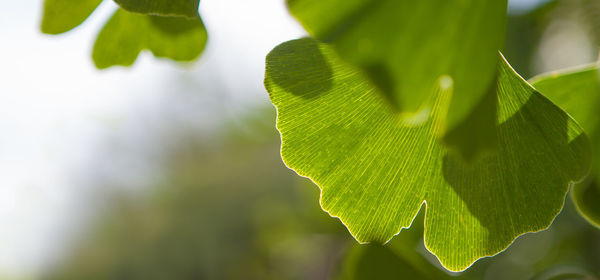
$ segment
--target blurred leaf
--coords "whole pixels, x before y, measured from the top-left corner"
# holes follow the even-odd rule
[[[191,61],[198,57],[202,52],[206,43],[207,35],[205,28],[200,18],[191,19],[179,17],[170,17],[146,15],[131,13],[119,8],[100,33],[95,44],[92,56],[97,67],[101,69],[116,65],[129,66],[134,63],[139,53],[145,49],[149,50],[157,57],[164,57],[179,61]]]
[[[156,15],[176,16],[197,17],[198,13],[199,0],[113,0],[123,8],[131,12]]]
[[[577,209],[583,217],[587,220],[593,225],[600,228],[600,187],[597,182],[598,178],[596,177],[591,183],[585,184],[581,184],[578,186],[573,188],[571,195],[573,199]]]
[[[425,214],[424,208],[415,218],[415,223],[411,224],[410,230],[402,234],[397,236],[390,242],[384,246],[376,244],[361,245],[355,244],[351,249],[347,255],[342,273],[342,279],[398,279],[401,274],[401,279],[455,279],[427,260],[417,249],[423,244],[423,237],[424,229],[422,221],[423,221]],[[368,277],[375,274],[382,276],[380,277]],[[468,278],[462,277],[463,280]]]
[[[66,32],[76,27],[86,20],[89,15],[93,12],[102,1],[103,0],[45,0],[44,5],[41,27],[42,32],[48,34],[58,34]]]
[[[589,163],[589,143],[581,128],[565,113],[538,93],[515,73],[503,58],[500,63],[497,91],[490,94],[497,115],[495,133],[499,148],[470,163],[465,162],[439,142],[439,136],[443,133],[445,117],[453,90],[453,81],[445,76],[437,81],[437,95],[427,101],[425,106],[410,119],[400,117],[364,76],[340,60],[331,47],[311,39],[300,39],[281,44],[268,54],[265,84],[278,113],[277,126],[282,136],[282,157],[287,165],[301,175],[311,178],[322,190],[321,202],[322,208],[342,221],[359,242],[385,242],[410,225],[423,203],[427,203],[425,245],[449,270],[464,270],[481,257],[493,255],[505,249],[519,234],[546,229],[561,210],[569,184],[580,179],[586,174]]]
[[[541,92],[569,113],[584,129],[590,137],[592,143],[593,153],[597,155],[600,150],[600,114],[598,114],[600,107],[600,74],[598,71],[598,65],[589,65],[582,68],[550,73],[541,75],[532,79],[532,85]],[[579,185],[573,188],[572,195],[577,208],[586,219],[596,226],[600,228],[600,188],[597,183],[600,178],[600,163],[597,159],[593,164],[592,171],[593,177],[587,183]]]
[[[330,1],[312,0],[287,0],[291,12],[303,25],[312,36],[321,41],[331,43],[341,58],[361,68],[396,108],[403,112],[416,112],[435,93],[436,83],[443,76],[448,76],[453,80],[455,89],[450,105],[447,124],[451,130],[467,117],[473,108],[483,99],[490,87],[494,87],[497,65],[497,51],[503,47],[505,32],[507,0],[490,1],[470,0],[455,1],[439,0],[419,1],[397,0],[334,0]]]
[[[385,247],[380,245],[359,245],[353,247],[346,258],[344,265],[344,270],[339,278],[341,280],[356,280],[379,279],[412,279],[416,280],[435,279],[453,279],[450,276],[445,274],[429,263],[429,268],[420,271],[404,259]]]

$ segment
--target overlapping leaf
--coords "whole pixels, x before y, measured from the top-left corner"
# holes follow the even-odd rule
[[[411,119],[400,116],[364,75],[341,60],[332,48],[311,39],[302,39],[285,43],[275,48],[268,56],[265,84],[278,111],[277,125],[282,137],[282,157],[287,165],[301,175],[310,178],[321,187],[321,207],[340,219],[359,242],[386,242],[411,224],[422,204],[426,203],[425,244],[449,270],[464,270],[480,257],[493,255],[503,250],[521,233],[546,229],[561,209],[569,185],[586,175],[589,162],[589,143],[581,128],[565,113],[538,93],[515,73],[505,61],[501,59],[496,90],[489,92],[479,106],[491,109],[496,117],[493,129],[498,148],[478,158],[473,162],[467,162],[439,142],[446,127],[445,118],[454,90],[452,78],[444,76],[437,80],[434,93]]]
[[[127,66],[132,65],[141,51],[145,49],[150,50],[155,56],[168,58],[178,61],[190,61],[195,59],[203,52],[207,39],[207,34],[201,19],[198,14],[198,0],[179,0],[175,1],[153,0],[114,0],[123,7],[116,11],[98,36],[92,56],[97,67],[101,69],[116,65]],[[66,32],[81,24],[96,8],[102,0],[46,0],[44,6],[44,13],[41,26],[42,32],[49,34],[58,34]]]
[[[392,276],[402,276],[401,279],[438,280],[448,280],[457,278],[446,273],[430,262],[420,253],[416,250],[422,242],[423,230],[423,223],[414,223],[411,227],[409,231],[398,236],[391,242],[384,246],[376,244],[372,244],[365,246],[356,244],[347,252],[338,280],[369,279],[386,279]],[[424,217],[422,210],[415,219],[421,221]],[[457,279],[465,280],[469,278],[461,277]]]
[[[351,249],[347,257],[343,269],[342,275],[337,279],[342,280],[381,279],[386,279],[393,275],[402,275],[402,279],[436,280],[451,279],[451,276],[445,274],[429,263],[427,270],[420,270],[414,267],[410,262],[395,254],[390,250],[384,247],[377,245],[369,245],[365,246],[358,246]]]
[[[361,68],[401,112],[416,112],[430,96],[437,80],[443,75],[447,75],[454,80],[454,92],[449,111],[447,124],[451,130],[462,122],[482,99],[495,82],[497,63],[497,51],[503,47],[506,21],[506,0],[483,1],[479,0],[463,0],[459,1],[437,0],[420,1],[400,0],[287,0],[291,12],[314,38],[331,44],[342,59]]]
[[[600,109],[600,74],[598,71],[598,65],[591,65],[576,69],[546,74],[536,77],[531,80],[533,86],[569,113],[584,129],[591,140],[594,154],[597,156],[600,151]],[[592,166],[591,176],[585,183],[574,187],[571,194],[576,205],[581,214],[591,222],[595,226],[600,227],[600,187],[598,183],[600,179],[600,162],[596,159]]]

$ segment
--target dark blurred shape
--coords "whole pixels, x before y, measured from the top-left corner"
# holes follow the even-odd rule
[[[365,245],[354,247],[345,266],[347,270],[340,279],[344,280],[375,279],[381,279],[392,278],[393,275],[397,275],[399,279],[413,279],[417,280],[422,279],[440,279],[434,278],[427,273],[428,271],[420,271],[415,268],[409,263],[385,247],[378,245]],[[432,273],[436,270],[430,270]]]

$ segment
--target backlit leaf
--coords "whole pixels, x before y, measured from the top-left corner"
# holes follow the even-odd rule
[[[581,128],[564,112],[533,89],[501,57],[498,69],[497,90],[488,92],[482,102],[496,114],[494,133],[498,148],[479,157],[473,162],[466,162],[442,144],[439,137],[444,134],[446,115],[455,91],[453,79],[447,76],[440,76],[435,83],[434,93],[412,117],[401,116],[360,71],[342,61],[331,47],[311,39],[300,39],[277,46],[268,56],[265,84],[278,113],[277,127],[282,137],[282,156],[288,167],[313,180],[321,189],[321,207],[331,215],[340,219],[358,241],[386,243],[403,228],[409,227],[422,205],[426,203],[425,245],[449,270],[464,270],[481,257],[493,255],[504,250],[518,235],[547,228],[562,208],[569,185],[586,175],[589,164],[589,143]]]
[[[180,17],[170,17],[146,15],[128,12],[120,8],[108,22],[97,38],[92,56],[97,67],[102,69],[115,65],[127,66],[132,65],[141,51],[145,49],[149,50],[157,57],[166,57],[178,61],[191,61],[198,57],[202,52],[206,43],[207,35],[205,28],[200,18],[191,19]]]

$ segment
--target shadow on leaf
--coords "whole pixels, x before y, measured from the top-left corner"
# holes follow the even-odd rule
[[[569,140],[568,130],[569,118],[561,110],[539,94],[534,93],[520,109],[504,122],[496,126],[496,133],[498,137],[498,148],[496,152],[483,155],[471,164],[454,153],[447,154],[443,160],[443,176],[465,204],[470,212],[487,230],[488,240],[504,240],[495,244],[501,244],[511,241],[513,237],[505,232],[524,232],[533,225],[543,226],[549,224],[562,207],[564,196],[557,196],[556,193],[564,193],[566,185],[574,178],[581,178],[586,174],[579,174],[588,167],[589,157],[581,159],[574,158],[570,155],[582,155],[589,144],[588,140],[583,133]],[[498,222],[510,217],[509,223]],[[558,167],[555,163],[569,163]],[[523,215],[518,213],[538,213],[531,215]],[[533,202],[524,198],[536,198]]]
[[[267,57],[267,71],[271,79],[279,86],[295,95],[305,98],[314,98],[327,91],[332,88],[332,72],[331,68],[325,59],[318,44],[315,40],[308,38],[304,38],[287,42],[280,45],[271,51]]]

